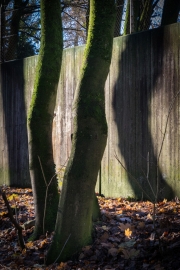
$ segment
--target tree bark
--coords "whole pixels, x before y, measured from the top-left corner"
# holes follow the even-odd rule
[[[90,0],[90,20],[87,43],[85,51],[84,60],[79,83],[75,94],[75,98],[73,106],[74,112],[74,129],[71,154],[65,173],[63,183],[62,192],[59,205],[54,238],[47,256],[47,264],[57,261],[64,261],[70,258],[84,246],[92,243],[92,218],[95,186],[101,161],[106,144],[107,136],[107,126],[105,114],[105,105],[104,86],[109,70],[112,52],[112,48],[116,10],[114,0]]]
[[[180,1],[178,0],[165,0],[163,10],[162,18],[161,22],[161,26],[167,25],[169,24],[176,23],[178,18],[178,16],[180,9]]]
[[[129,2],[127,2],[126,13],[124,27],[123,35],[131,34],[130,33],[130,0],[126,0]]]
[[[55,176],[55,167],[53,158],[52,141],[52,124],[56,99],[57,89],[59,79],[63,46],[62,37],[61,9],[59,0],[53,0],[53,4],[51,0],[41,0],[41,42],[36,74],[34,89],[28,116],[29,136],[29,155],[30,173],[34,199],[36,220],[34,233],[30,239],[33,240],[47,231],[53,231],[55,224],[59,197],[58,193],[57,180]]]
[[[28,1],[22,2],[22,0],[15,0],[14,3],[14,10],[12,11],[12,15],[10,25],[10,31],[9,35],[8,44],[5,54],[4,59],[6,61],[13,60],[17,58],[17,51],[18,37],[19,25],[23,11],[23,9],[26,5]]]
[[[148,0],[150,1],[146,1],[144,5],[143,3],[143,7],[141,12],[140,17],[138,24],[138,31],[141,31],[148,30],[150,26],[152,13],[153,11],[153,0]]]

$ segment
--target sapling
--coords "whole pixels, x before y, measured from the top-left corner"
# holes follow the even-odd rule
[[[12,210],[9,204],[9,202],[6,195],[5,191],[2,190],[2,188],[0,188],[0,193],[4,201],[8,211],[9,217],[11,221],[17,230],[18,233],[19,243],[22,250],[25,248],[24,240],[22,235],[22,231],[23,229],[19,224],[15,218],[13,216]]]
[[[45,219],[46,213],[47,199],[49,186],[51,185],[53,179],[57,176],[58,172],[53,175],[48,184],[44,173],[44,172],[40,157],[38,156],[39,161],[40,165],[44,180],[46,187],[45,202],[44,208],[43,223],[43,234],[47,233],[45,231]],[[66,162],[67,164],[68,158],[64,165],[63,164],[59,171],[61,170],[61,168],[65,167]]]

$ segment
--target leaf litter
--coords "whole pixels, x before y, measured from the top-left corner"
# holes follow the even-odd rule
[[[108,270],[126,269],[124,270],[145,269],[151,270],[176,269],[180,269],[180,259],[179,255],[180,249],[180,202],[177,197],[171,201],[164,200],[156,204],[155,229],[153,223],[153,204],[148,201],[131,201],[121,198],[106,198],[98,196],[98,200],[101,208],[101,219],[94,224],[93,241],[92,245],[86,246],[78,253],[73,261],[70,260],[66,262],[57,263],[49,266],[45,266],[45,257],[52,240],[53,234],[42,235],[39,239],[33,242],[27,242],[28,239],[34,228],[34,209],[33,198],[31,189],[5,188],[6,194],[12,209],[15,208],[14,215],[23,229],[23,235],[26,245],[25,249],[21,250],[18,244],[17,233],[8,216],[8,212],[1,197],[0,198],[0,269],[48,269],[62,269],[66,270],[75,269],[81,270],[86,269]]]

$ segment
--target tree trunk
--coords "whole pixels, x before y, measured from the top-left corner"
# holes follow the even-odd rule
[[[178,16],[180,9],[180,1],[178,0],[165,0],[163,10],[162,18],[161,22],[161,26],[167,25],[169,24],[176,23],[178,18]]]
[[[153,11],[153,0],[148,0],[150,1],[146,1],[145,4],[143,2],[143,7],[141,8],[141,12],[139,22],[138,31],[141,31],[148,30],[150,26],[152,13]]]
[[[126,35],[130,33],[130,0],[126,0],[129,2],[127,2],[126,13],[124,27],[123,35]]]
[[[64,261],[70,258],[84,246],[92,243],[92,218],[95,186],[101,161],[106,144],[107,136],[107,126],[105,114],[105,105],[104,86],[109,70],[112,52],[112,48],[116,10],[114,0],[90,0],[90,20],[87,43],[85,51],[84,61],[79,83],[75,95],[75,99],[73,107],[75,113],[74,118],[74,130],[71,154],[65,173],[63,183],[62,192],[59,205],[54,238],[47,256],[47,264],[57,261]]]
[[[34,233],[30,239],[33,240],[45,232],[54,230],[57,212],[58,202],[59,198],[57,184],[57,179],[55,176],[55,167],[53,158],[52,141],[52,124],[56,99],[57,87],[59,79],[63,48],[62,41],[61,9],[59,0],[54,0],[52,5],[52,0],[41,0],[41,42],[35,81],[34,89],[28,116],[29,136],[29,153],[30,173],[33,191],[36,221]],[[48,190],[46,189],[49,184]]]
[[[21,1],[23,0],[15,0],[14,3],[14,10],[12,11],[12,15],[10,25],[10,31],[8,35],[9,36],[8,41],[8,45],[5,54],[4,60],[6,61],[13,60],[17,58],[17,51],[18,37],[19,25],[22,13],[23,7],[26,5],[26,1],[25,4]],[[5,14],[4,15],[5,17]]]

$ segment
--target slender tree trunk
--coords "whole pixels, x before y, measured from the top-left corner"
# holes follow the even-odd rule
[[[125,19],[124,28],[123,35],[126,35],[130,33],[130,0],[127,0],[126,14]]]
[[[180,9],[180,1],[178,0],[165,0],[163,10],[162,18],[161,22],[161,26],[167,25],[169,24],[176,23],[177,21]]]
[[[139,22],[138,31],[141,31],[148,30],[150,26],[152,13],[153,11],[153,0],[149,0],[144,3],[146,4],[143,4],[143,8],[140,10],[142,10],[140,16]]]
[[[84,246],[92,243],[92,218],[95,186],[101,161],[106,144],[107,136],[107,126],[105,114],[105,103],[104,86],[109,70],[112,52],[112,48],[116,10],[114,0],[90,0],[90,20],[87,43],[85,51],[84,61],[79,83],[75,93],[74,110],[74,131],[70,158],[64,176],[62,192],[59,205],[54,238],[47,256],[47,264],[57,261],[64,261],[70,258]]]
[[[23,9],[27,3],[29,1],[22,2],[22,0],[15,0],[14,3],[14,9],[12,12],[12,14],[10,26],[10,31],[8,41],[8,45],[5,54],[5,58],[4,58],[6,61],[11,60],[13,60],[17,58],[17,51],[18,37],[19,25],[21,18]]]
[[[62,31],[60,0],[41,0],[41,42],[33,94],[28,116],[29,136],[29,152],[30,172],[34,199],[36,220],[34,233],[30,239],[33,240],[45,232],[54,230],[55,223],[59,198],[57,184],[57,180],[55,176],[55,167],[53,158],[52,141],[52,124],[56,99],[57,87],[59,79],[62,56],[63,45],[62,44]],[[46,198],[47,185],[49,185],[48,192]]]

